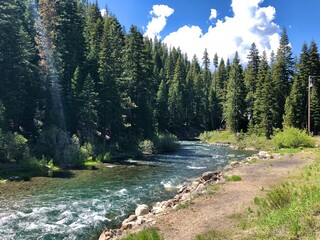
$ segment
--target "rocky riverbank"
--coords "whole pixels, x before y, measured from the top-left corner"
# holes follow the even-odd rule
[[[101,234],[99,240],[119,239],[127,233],[131,231],[136,231],[142,228],[144,224],[154,225],[156,222],[156,217],[164,214],[168,214],[170,211],[175,210],[188,205],[195,197],[205,194],[207,191],[208,186],[213,185],[223,184],[226,180],[227,177],[231,175],[230,172],[234,169],[241,165],[249,164],[252,160],[259,159],[267,159],[271,157],[267,152],[262,151],[250,157],[243,161],[234,161],[232,162],[221,170],[217,171],[212,171],[203,173],[201,177],[194,179],[184,186],[178,190],[174,198],[161,202],[157,202],[154,206],[150,207],[144,204],[137,207],[134,214],[130,215],[128,218],[123,221],[119,229],[110,229],[106,228]]]

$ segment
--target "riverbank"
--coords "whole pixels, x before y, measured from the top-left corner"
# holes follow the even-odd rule
[[[272,187],[283,183],[291,177],[300,174],[304,167],[312,163],[316,160],[317,156],[315,152],[306,150],[301,152],[292,154],[272,154],[269,158],[259,159],[254,158],[243,164],[236,164],[224,172],[224,176],[241,176],[241,181],[234,182],[222,181],[218,184],[207,186],[205,193],[199,196],[194,196],[192,200],[180,207],[173,209],[169,209],[160,214],[153,215],[147,223],[136,227],[129,232],[136,232],[142,229],[157,228],[164,239],[173,240],[194,240],[197,236],[205,233],[209,231],[220,232],[231,234],[243,231],[239,226],[239,217],[247,213],[249,209],[255,209],[254,199],[265,195]]]

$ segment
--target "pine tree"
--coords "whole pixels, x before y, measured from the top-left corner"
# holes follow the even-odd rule
[[[83,86],[79,94],[79,111],[77,115],[79,123],[79,129],[80,135],[82,140],[86,142],[86,141],[93,142],[93,138],[95,134],[97,127],[98,116],[97,107],[98,99],[98,95],[95,91],[95,84],[92,78],[89,73],[85,80]]]
[[[185,111],[184,113],[185,108],[184,104],[185,104],[184,98],[185,90],[185,80],[183,70],[182,61],[182,57],[180,56],[177,61],[175,65],[175,67],[174,76],[169,90],[168,99],[168,107],[170,115],[169,124],[169,129],[173,132],[178,133],[182,130],[180,128],[183,123],[184,123],[185,119]]]
[[[152,79],[149,75],[152,69],[150,63],[149,55],[147,54],[143,36],[136,28],[138,27],[132,26],[129,33],[126,37],[124,68],[125,70],[123,74],[124,83],[126,83],[127,89],[126,93],[128,98],[127,106],[129,106],[127,110],[127,115],[131,125],[131,132],[140,139],[147,138],[151,138],[153,133],[153,122],[152,115],[150,89],[152,85]]]
[[[227,86],[227,90],[226,99],[223,107],[223,115],[226,122],[227,129],[228,129],[232,132],[236,133],[245,128],[245,97],[245,89],[243,76],[243,72],[237,52],[236,53],[231,68],[228,82]]]
[[[103,133],[107,130],[112,133],[111,141],[116,141],[122,130],[122,116],[123,110],[122,110],[120,93],[121,89],[120,83],[120,79],[123,69],[122,67],[123,61],[122,57],[123,53],[124,38],[121,26],[115,17],[109,17],[105,18],[99,56],[99,82],[98,86],[99,102],[98,107],[99,111],[98,122],[98,129]]]
[[[11,130],[14,131],[22,132],[29,135],[35,132],[34,119],[36,98],[31,99],[29,94],[32,94],[35,89],[36,91],[37,81],[37,68],[34,64],[34,60],[37,56],[30,37],[24,28],[21,15],[21,10],[15,0],[5,0],[0,2],[0,30],[1,34],[0,43],[0,101],[2,101],[5,111],[4,111],[6,127]]]
[[[312,85],[313,85],[311,93],[311,130],[314,134],[318,135],[320,131],[320,105],[319,107],[320,99],[320,58],[318,49],[317,45],[313,40],[310,45],[309,52],[309,74],[312,81]]]
[[[255,95],[259,68],[260,60],[259,56],[259,52],[254,42],[251,46],[249,54],[247,58],[248,58],[248,63],[247,68],[245,72],[245,80],[244,78],[246,88],[247,96],[246,95],[247,107],[247,113],[250,119],[249,120],[252,118],[253,114],[253,110],[255,99],[254,95]]]
[[[285,101],[290,92],[293,73],[293,67],[294,63],[293,61],[291,48],[286,30],[284,27],[280,41],[280,45],[276,57],[276,61],[273,67],[273,83],[276,88],[275,88],[277,99],[277,108],[276,110],[277,116],[275,119],[276,127],[280,128],[282,127],[283,117],[284,113]]]
[[[275,94],[272,83],[271,70],[268,64],[266,54],[264,51],[263,55],[259,65],[257,82],[255,94],[254,98],[256,99],[253,108],[253,115],[251,128],[255,128],[255,132],[259,133],[263,133],[269,140],[273,131],[275,115]]]
[[[209,129],[210,121],[209,117],[210,115],[209,97],[210,91],[211,81],[210,62],[209,56],[206,48],[202,59],[203,65],[202,74],[203,82],[202,80],[203,85],[201,91],[202,89],[203,95],[203,110],[204,108],[203,116],[203,122],[207,129],[208,127]]]
[[[98,72],[99,64],[99,55],[100,51],[102,34],[103,30],[103,20],[99,9],[97,4],[91,4],[87,7],[86,16],[86,21],[84,29],[84,34],[86,45],[86,66],[87,70],[96,83],[98,82],[99,78]]]
[[[307,95],[308,81],[310,72],[309,61],[309,51],[306,43],[304,43],[302,49],[297,67],[297,73],[293,79],[293,83],[292,88],[290,94],[286,100],[285,108],[284,125],[299,128],[306,128],[307,124]]]

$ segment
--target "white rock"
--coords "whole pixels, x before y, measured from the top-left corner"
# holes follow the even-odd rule
[[[268,158],[271,156],[265,151],[260,151],[258,154],[259,158]]]
[[[149,206],[148,206],[144,204],[143,204],[141,205],[140,205],[136,208],[135,213],[136,216],[142,216],[148,214],[150,210]]]
[[[139,225],[140,225],[146,222],[146,220],[143,216],[139,216],[137,219],[136,224]]]
[[[191,198],[191,194],[189,193],[184,193],[181,197],[182,202],[183,201],[188,200]]]

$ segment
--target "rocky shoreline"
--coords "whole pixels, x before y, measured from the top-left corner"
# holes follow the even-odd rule
[[[121,224],[120,228],[116,229],[104,229],[99,238],[99,240],[113,240],[120,239],[126,235],[129,231],[133,231],[138,230],[142,228],[144,224],[154,225],[156,223],[156,219],[157,215],[165,214],[172,210],[178,209],[180,205],[187,204],[194,198],[207,192],[207,187],[211,185],[223,184],[226,180],[225,179],[229,176],[228,172],[239,166],[244,164],[248,164],[254,159],[267,159],[271,157],[266,151],[262,151],[242,161],[232,161],[226,166],[222,169],[218,171],[212,171],[203,173],[202,176],[194,179],[178,190],[174,198],[161,202],[157,202],[154,206],[150,207],[144,204],[140,205],[136,208],[135,213],[131,215],[126,219]]]

